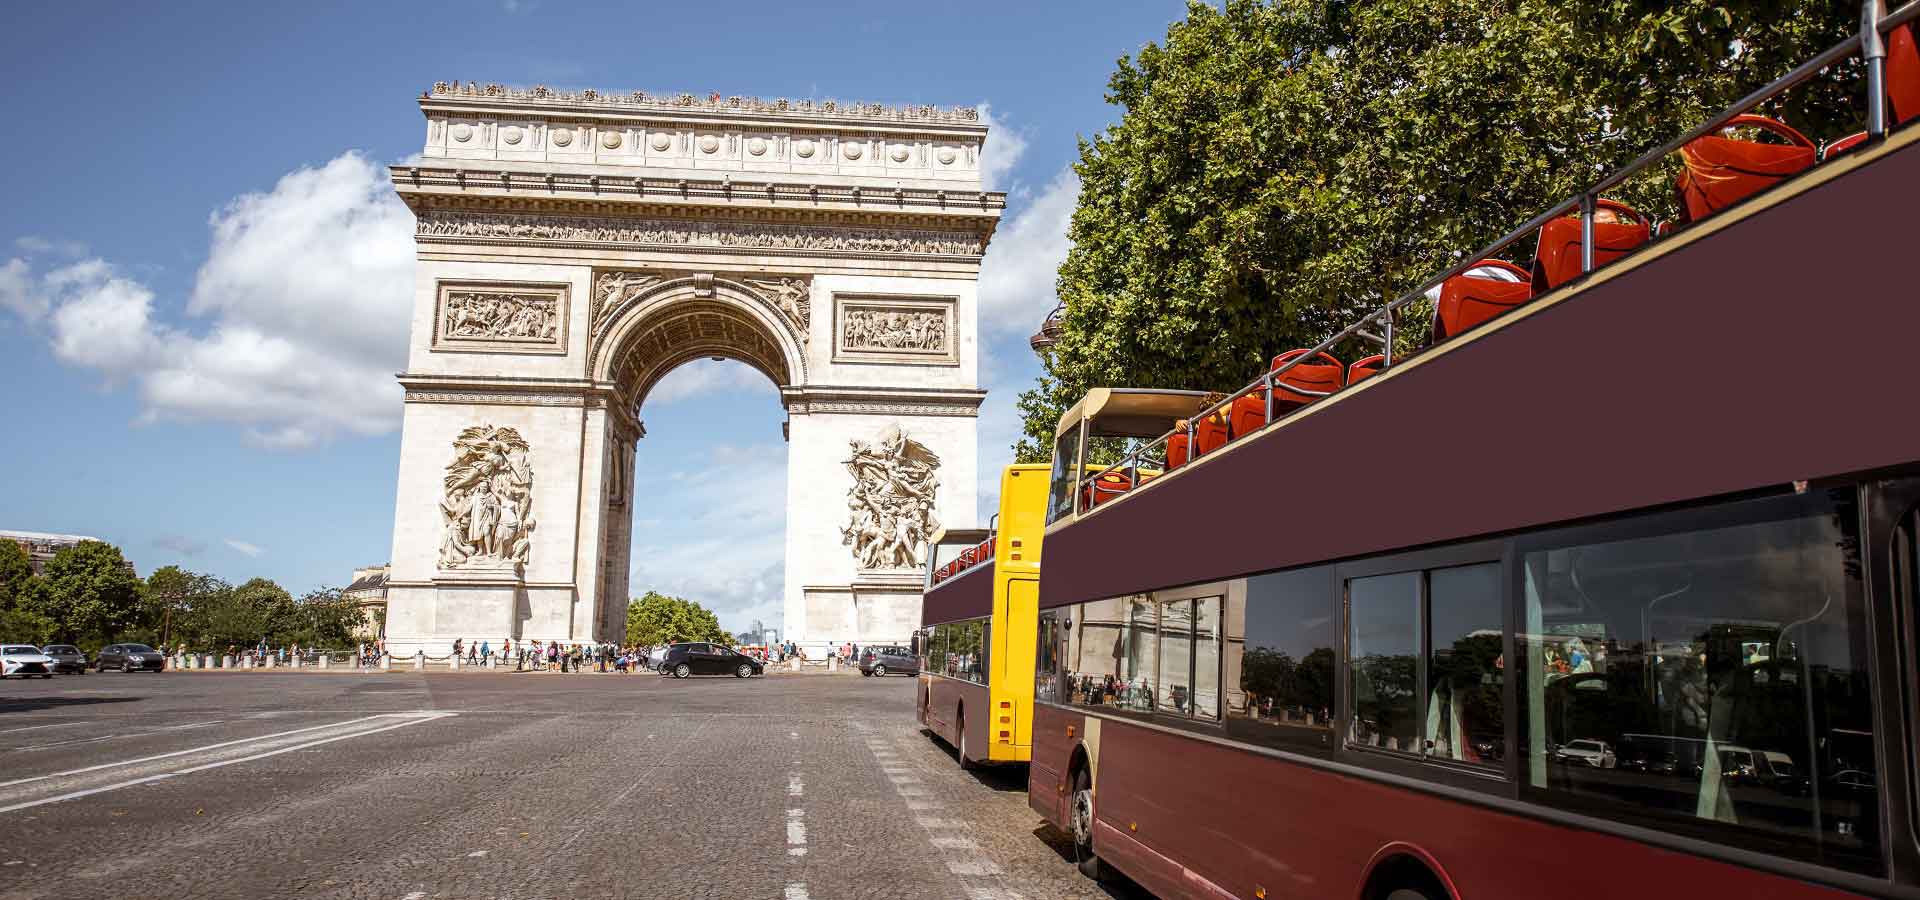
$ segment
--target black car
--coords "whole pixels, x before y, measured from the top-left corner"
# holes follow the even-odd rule
[[[54,660],[52,668],[55,673],[65,673],[84,674],[89,663],[86,654],[73,645],[48,645],[42,648],[41,652]]]
[[[100,651],[94,663],[96,670],[103,672],[111,668],[122,672],[147,671],[162,672],[165,667],[165,658],[160,652],[144,644],[127,643],[107,646]]]
[[[763,674],[763,666],[760,661],[718,644],[695,642],[669,645],[659,671],[683,679],[693,675],[732,675],[742,678]]]
[[[890,674],[918,675],[918,659],[910,649],[896,646],[876,646],[862,649],[858,662],[861,673],[865,676],[884,676]]]

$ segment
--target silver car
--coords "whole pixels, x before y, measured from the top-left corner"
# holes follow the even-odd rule
[[[0,678],[17,676],[22,677],[38,676],[49,679],[53,677],[54,660],[40,651],[37,647],[29,645],[0,645]]]

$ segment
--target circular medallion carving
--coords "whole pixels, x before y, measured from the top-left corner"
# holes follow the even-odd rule
[[[938,152],[937,157],[938,161],[944,165],[949,165],[953,163],[958,156],[952,148],[943,148]]]
[[[749,140],[747,146],[748,151],[751,155],[758,156],[764,155],[767,149],[766,141],[761,138],[756,137]]]
[[[903,146],[893,148],[891,155],[892,160],[897,163],[903,163],[907,161],[910,155],[909,149]]]
[[[472,135],[472,127],[466,124],[456,124],[451,131],[452,135],[456,141],[463,142],[468,141]]]
[[[809,158],[814,155],[815,151],[814,143],[810,140],[802,140],[794,143],[793,147],[796,155],[802,158]]]
[[[656,134],[652,137],[650,145],[654,151],[666,151],[671,145],[671,137],[665,134]]]
[[[516,145],[522,140],[522,132],[520,128],[515,126],[510,126],[502,129],[501,135],[504,142],[509,145]]]
[[[601,142],[603,147],[607,149],[616,149],[621,145],[622,137],[618,132],[607,132],[602,135]]]
[[[863,149],[861,145],[853,143],[843,144],[843,155],[850,160],[858,160],[863,155]]]
[[[556,128],[551,133],[552,142],[555,146],[564,147],[569,146],[573,140],[573,136],[570,129],[562,128]]]
[[[720,145],[718,138],[712,135],[702,136],[699,146],[703,153],[712,154],[718,150]]]

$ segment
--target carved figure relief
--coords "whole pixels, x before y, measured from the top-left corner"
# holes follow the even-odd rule
[[[850,457],[845,463],[854,481],[848,498],[849,520],[841,535],[862,569],[911,569],[922,566],[927,539],[940,527],[933,511],[939,482],[937,473],[941,458],[923,444],[910,438],[897,423],[885,427],[872,441],[850,440]]]
[[[592,317],[592,327],[596,332],[607,315],[621,304],[662,280],[661,276],[651,274],[627,271],[601,272],[595,284]]]
[[[873,253],[905,253],[977,257],[984,252],[983,240],[974,234],[900,229],[860,229],[794,225],[706,223],[617,218],[584,218],[441,211],[425,211],[418,216],[417,235],[424,238],[440,237],[585,241],[630,244]]]
[[[444,478],[444,496],[440,505],[443,527],[439,563],[444,570],[464,566],[495,566],[530,562],[530,541],[536,523],[532,511],[533,475],[528,457],[530,448],[514,428],[477,425],[463,430],[454,442],[455,453]]]
[[[808,343],[811,303],[811,284],[809,279],[798,277],[785,277],[771,280],[747,279],[747,283],[760,291],[795,328],[803,345]]]
[[[565,348],[567,286],[563,285],[517,285],[441,283],[434,339],[438,349],[529,351],[561,353]]]
[[[842,350],[920,350],[943,353],[947,350],[948,339],[946,315],[941,310],[906,310],[874,308],[854,308],[848,310],[842,335]]]

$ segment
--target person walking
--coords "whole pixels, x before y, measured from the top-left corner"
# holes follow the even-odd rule
[[[457,637],[452,645],[452,655],[456,662],[462,654],[463,646],[463,640]]]
[[[480,647],[480,661],[483,666],[490,661],[491,651],[490,642],[484,639]]]

